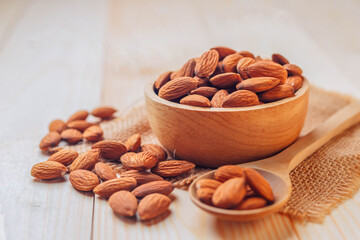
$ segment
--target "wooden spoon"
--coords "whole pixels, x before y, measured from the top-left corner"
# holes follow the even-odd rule
[[[259,173],[267,179],[273,189],[275,199],[274,203],[266,207],[252,210],[234,210],[217,208],[206,204],[198,200],[196,196],[196,192],[195,183],[200,179],[213,178],[214,170],[197,178],[189,187],[189,193],[192,200],[197,206],[209,213],[221,218],[230,220],[243,221],[258,219],[277,211],[287,202],[290,196],[292,188],[289,173],[305,159],[331,139],[356,123],[360,122],[360,103],[355,100],[326,120],[323,124],[304,136],[299,138],[298,140],[286,149],[274,156],[254,162],[240,164],[241,167],[248,167],[256,169]]]

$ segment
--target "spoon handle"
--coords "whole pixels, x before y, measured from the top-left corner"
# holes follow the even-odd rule
[[[289,172],[297,166],[304,160],[327,142],[331,139],[339,134],[348,128],[360,121],[360,102],[354,100],[345,107],[339,111],[334,114],[323,123],[312,131],[306,135],[300,138],[293,144],[282,152],[278,154],[280,161],[284,161],[288,162],[288,170]]]

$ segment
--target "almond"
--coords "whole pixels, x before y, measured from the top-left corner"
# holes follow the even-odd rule
[[[194,59],[190,59],[185,63],[179,71],[177,71],[175,79],[177,77],[192,77],[194,76],[194,72],[196,64],[196,61]]]
[[[81,132],[85,131],[88,128],[94,125],[93,123],[88,122],[84,120],[76,120],[69,122],[67,125],[67,127],[71,129],[75,129]]]
[[[207,98],[203,96],[195,94],[191,95],[189,95],[185,97],[180,100],[180,104],[188,105],[192,106],[203,107],[210,107],[210,100]]]
[[[301,68],[294,64],[286,64],[282,67],[284,67],[288,73],[289,76],[301,76],[303,71],[302,70]]]
[[[215,70],[217,66],[219,59],[219,53],[215,50],[210,50],[206,52],[202,54],[202,55],[196,64],[195,71],[195,75],[197,75],[199,77],[209,77]]]
[[[166,212],[171,202],[170,198],[162,194],[156,193],[148,195],[141,200],[138,207],[138,212],[140,219],[144,221],[152,219]]]
[[[255,58],[253,54],[251,52],[247,51],[241,51],[237,53],[241,55],[244,57]]]
[[[219,186],[215,191],[212,197],[212,201],[213,203],[216,207],[225,208],[232,208],[236,206],[242,201],[246,194],[245,179],[236,177],[236,178],[229,179],[229,180]]]
[[[249,57],[245,57],[241,59],[240,59],[236,67],[238,73],[241,75],[242,79],[248,79],[249,77],[246,72],[245,69],[248,67],[252,64],[256,62],[255,59]]]
[[[141,148],[142,151],[147,151],[154,155],[158,160],[158,161],[162,161],[166,159],[167,158],[167,154],[166,152],[161,146],[153,144],[144,144]]]
[[[259,94],[259,98],[261,102],[271,102],[279,100],[286,98],[291,97],[294,95],[294,88],[288,85],[278,85],[273,88]]]
[[[171,72],[170,76],[170,80],[172,80],[178,77],[177,76],[179,70],[177,70],[172,72]]]
[[[111,196],[112,194],[121,190],[125,190],[129,191],[133,190],[136,186],[137,184],[135,178],[127,177],[123,177],[121,178],[117,178],[113,179],[103,182],[95,187],[93,190],[94,193],[102,197],[106,198]]]
[[[216,180],[210,179],[201,179],[197,181],[195,185],[197,189],[198,188],[208,188],[215,189],[221,185],[222,183]]]
[[[63,120],[57,119],[55,120],[53,120],[49,125],[49,132],[55,131],[56,132],[60,133],[67,128],[66,124]]]
[[[123,216],[127,217],[131,217],[135,215],[137,210],[138,204],[138,202],[136,198],[132,193],[128,191],[122,190],[111,195],[109,199],[109,205],[112,209],[114,213]]]
[[[150,194],[157,193],[168,195],[174,190],[174,187],[172,183],[167,181],[162,180],[160,181],[153,181],[142,185],[135,188],[132,192],[137,198],[142,198]]]
[[[120,162],[129,162],[133,161],[132,158],[134,158],[136,155],[136,153],[132,152],[128,152],[124,154],[120,157]]]
[[[205,86],[203,87],[199,87],[191,91],[190,94],[194,94],[203,96],[207,98],[209,98],[213,97],[218,90],[217,88]]]
[[[281,55],[277,53],[273,53],[275,54],[272,54],[272,60],[277,63],[281,65],[284,65],[289,63],[289,62],[286,58]]]
[[[232,54],[236,53],[236,51],[230,48],[221,46],[217,46],[219,47],[214,47],[210,49],[212,50],[216,50],[218,52],[219,56],[219,60],[221,60],[227,56]]]
[[[213,97],[211,101],[211,107],[219,108],[222,107],[223,101],[229,94],[228,93],[226,90],[219,90]]]
[[[191,90],[195,89],[198,83],[198,81],[190,77],[180,77],[170,81],[160,88],[158,96],[162,98],[168,100],[172,100],[183,96],[190,92]]]
[[[69,168],[70,172],[80,169],[91,170],[93,169],[95,165],[99,160],[99,150],[97,149],[92,149],[88,151],[79,155],[72,163]]]
[[[214,193],[216,189],[210,188],[200,188],[196,190],[196,195],[197,197],[200,201],[205,203],[209,205],[212,205],[212,198]]]
[[[121,177],[132,177],[136,179],[137,183],[138,186],[143,184],[155,181],[162,181],[163,179],[163,178],[155,174],[145,171],[133,170],[128,170],[130,171],[126,171],[121,174]]]
[[[40,142],[39,147],[41,150],[45,151],[52,147],[56,147],[59,143],[61,139],[61,137],[59,133],[54,131],[55,132],[50,132],[46,135],[44,136]]]
[[[72,115],[71,115],[67,121],[67,123],[77,120],[86,120],[86,118],[87,118],[89,114],[88,111],[82,110],[76,112]]]
[[[231,72],[235,73],[236,72],[236,68],[239,61],[243,56],[237,53],[229,55],[223,59],[222,64],[222,71],[225,73]]]
[[[58,162],[52,161],[48,161],[44,162],[38,163],[33,166],[31,170],[31,175],[36,178],[41,179],[53,179],[59,177],[63,175],[68,171],[66,167],[62,164]]]
[[[214,179],[218,181],[223,182],[227,181],[229,179],[237,177],[244,177],[243,167],[242,169],[241,167],[234,165],[225,165],[220,167],[215,171],[214,175]]]
[[[250,197],[245,199],[237,206],[233,209],[240,210],[248,210],[260,208],[264,207],[267,205],[267,201],[265,199],[258,197]]]
[[[195,76],[194,79],[198,81],[198,83],[197,87],[201,87],[208,86],[210,85],[209,78],[205,77],[206,78],[201,78],[197,76]]]
[[[268,201],[273,202],[274,198],[271,186],[263,176],[255,170],[250,168],[245,168],[244,171],[245,176],[247,182],[250,186],[256,193],[264,198]]]
[[[59,151],[50,156],[47,161],[53,161],[58,162],[66,166],[71,164],[78,156],[78,152],[74,150],[70,149],[63,149]]]
[[[256,196],[256,194],[251,188],[248,184],[246,187],[246,192],[247,190],[246,195],[245,197],[247,197],[245,198],[252,197]]]
[[[100,162],[96,163],[96,164],[94,168],[94,171],[99,178],[103,181],[107,181],[108,180],[117,178],[117,176],[114,170],[108,165],[104,163]]]
[[[74,188],[80,191],[90,191],[94,189],[100,182],[98,176],[92,172],[87,170],[78,170],[71,172],[69,175],[69,179]]]
[[[287,78],[285,85],[289,85],[289,86],[293,87],[293,88],[295,92],[299,89],[301,88],[303,81],[301,77],[299,76],[291,76]]]
[[[61,138],[66,141],[70,144],[74,144],[82,140],[83,136],[81,132],[75,129],[65,129],[61,134]]]
[[[101,157],[108,159],[119,159],[123,154],[127,152],[127,148],[121,143],[114,140],[104,140],[94,144],[92,147],[92,149],[99,149]]]
[[[169,81],[170,81],[170,76],[172,73],[172,71],[167,71],[169,72],[166,72],[160,75],[157,79],[154,84],[154,88],[157,90],[159,90],[163,85]]]
[[[280,80],[280,84],[284,84],[287,78],[287,72],[284,67],[279,64],[273,62],[267,61],[262,61],[251,64],[245,70],[245,72],[248,76],[252,78],[257,77],[274,77],[279,79]]]
[[[117,112],[117,110],[112,107],[108,106],[104,106],[96,108],[90,113],[94,116],[97,117],[104,119],[104,118],[108,118],[112,117],[115,112]]]
[[[187,161],[181,160],[172,160],[168,161],[164,161],[160,162],[153,168],[151,170],[153,173],[158,175],[162,177],[172,177],[176,176],[181,175],[188,172],[194,168],[195,168],[195,164],[192,163]]]
[[[135,134],[133,135],[128,139],[127,140],[125,144],[125,145],[127,149],[127,151],[132,152],[136,152],[139,148],[141,144],[141,135],[139,134]]]
[[[127,169],[145,170],[150,169],[155,166],[158,160],[157,159],[154,155],[148,152],[141,152],[129,158],[122,158],[121,161],[124,167]]]
[[[250,106],[259,105],[259,100],[257,95],[253,92],[246,90],[239,90],[232,93],[225,98],[223,102],[222,107],[243,107]]]
[[[212,85],[218,88],[230,88],[235,87],[240,81],[241,83],[241,77],[239,74],[235,73],[222,73],[211,78],[210,81],[211,85]]]
[[[87,141],[91,142],[95,142],[100,141],[103,137],[103,131],[101,127],[97,125],[95,125],[88,128],[84,131],[83,136]]]
[[[248,90],[256,93],[265,91],[270,89],[274,87],[280,83],[279,79],[271,77],[257,77],[255,78],[251,78],[241,82],[242,83],[237,84],[236,88],[239,90]]]

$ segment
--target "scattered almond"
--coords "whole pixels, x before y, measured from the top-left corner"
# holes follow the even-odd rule
[[[139,186],[143,184],[155,181],[162,181],[163,179],[163,178],[155,174],[145,171],[133,170],[128,170],[130,171],[126,171],[121,174],[121,177],[132,177],[136,179],[138,187]]]
[[[100,162],[99,162],[95,164],[94,171],[99,178],[103,181],[107,181],[108,180],[117,178],[117,176],[114,170],[108,165],[104,163]]]
[[[123,190],[115,193],[110,196],[109,201],[109,205],[116,214],[127,217],[131,217],[135,215],[137,210],[138,204],[138,202],[136,198],[132,193],[128,191]]]
[[[112,117],[113,115],[117,110],[112,107],[106,106],[102,106],[104,107],[99,107],[94,109],[91,113],[93,116],[98,117],[103,119]]]
[[[141,200],[138,207],[138,212],[140,219],[144,221],[152,219],[162,214],[167,211],[169,206],[171,202],[170,198],[162,194],[156,193],[148,195]]]
[[[85,120],[76,120],[69,122],[67,125],[67,127],[71,129],[75,129],[81,132],[83,132],[88,128],[94,125],[93,124],[93,123],[88,122]]]
[[[100,141],[103,137],[103,131],[101,127],[97,125],[95,125],[88,128],[84,131],[83,136],[87,141],[91,142],[95,142]]]
[[[137,185],[136,180],[135,178],[127,177],[123,177],[121,178],[117,178],[113,179],[103,182],[95,187],[93,190],[94,193],[102,197],[106,198],[111,196],[112,194],[121,190],[125,190],[129,191],[133,190],[136,186]]]
[[[161,180],[163,181],[153,181],[142,185],[135,188],[132,192],[137,198],[142,198],[150,194],[156,193],[160,193],[166,195],[168,195],[173,191],[174,187],[172,183],[167,181]]]
[[[63,120],[57,119],[55,120],[53,120],[49,125],[49,132],[55,131],[56,132],[60,133],[67,128],[66,124]]]
[[[100,156],[107,159],[119,159],[123,154],[127,152],[127,148],[121,143],[114,140],[105,140],[97,142],[93,146],[92,144],[92,149],[99,149],[100,151]]]
[[[59,151],[50,156],[47,161],[53,161],[58,162],[66,166],[71,164],[78,156],[78,152],[74,150],[70,149],[63,149]]]
[[[59,177],[63,175],[68,171],[66,167],[62,164],[58,162],[52,161],[48,161],[44,162],[38,163],[33,166],[31,170],[31,175],[36,178],[41,179],[53,179]]]
[[[71,172],[69,175],[69,179],[74,188],[80,191],[90,191],[94,189],[100,182],[98,176],[94,173],[90,171],[86,170],[78,170]]]
[[[66,141],[70,144],[74,144],[82,140],[83,136],[81,132],[75,129],[65,129],[61,134],[61,138]]]
[[[132,152],[136,152],[139,148],[141,144],[141,135],[139,134],[135,134],[133,135],[128,139],[127,140],[125,144],[125,145],[127,149],[127,151]]]
[[[145,170],[150,169],[155,166],[158,161],[156,157],[152,154],[148,152],[141,152],[128,158],[122,158],[121,161],[124,167],[127,169]]]
[[[81,110],[76,112],[72,115],[71,115],[67,121],[67,123],[77,120],[86,120],[86,118],[87,118],[89,114],[88,112],[84,110]]]
[[[49,133],[43,137],[39,145],[39,148],[43,151],[45,151],[52,147],[56,147],[59,143],[61,139],[61,137],[59,133],[54,131]]]
[[[145,144],[141,146],[141,150],[143,151],[147,151],[154,155],[158,160],[158,161],[162,161],[166,159],[167,158],[167,154],[166,152],[161,146],[153,144]]]
[[[187,161],[181,160],[172,160],[168,161],[163,161],[158,163],[155,167],[151,169],[152,173],[156,174],[162,177],[172,177],[176,176],[181,175],[188,172],[194,168],[195,168],[195,164],[192,163]]]
[[[99,150],[97,149],[91,149],[86,152],[79,155],[72,163],[69,168],[70,172],[81,169],[88,170],[92,170],[97,162],[99,161]]]

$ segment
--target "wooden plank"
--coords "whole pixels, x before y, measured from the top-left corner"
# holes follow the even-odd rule
[[[16,6],[20,1],[1,1],[1,12],[10,12],[11,16],[0,36],[3,47],[0,57],[0,121],[2,128],[0,135],[0,153],[2,157],[0,164],[0,239],[90,239],[93,207],[93,194],[83,194],[73,189],[67,178],[45,182],[33,180],[29,173],[33,164],[47,159],[38,148],[38,142],[47,132],[47,124],[56,117],[64,118],[79,108],[91,108],[98,105],[100,98],[103,24],[105,3],[94,1],[61,2],[35,1],[25,3],[21,2],[20,7]],[[23,3],[26,9],[21,6]]]

